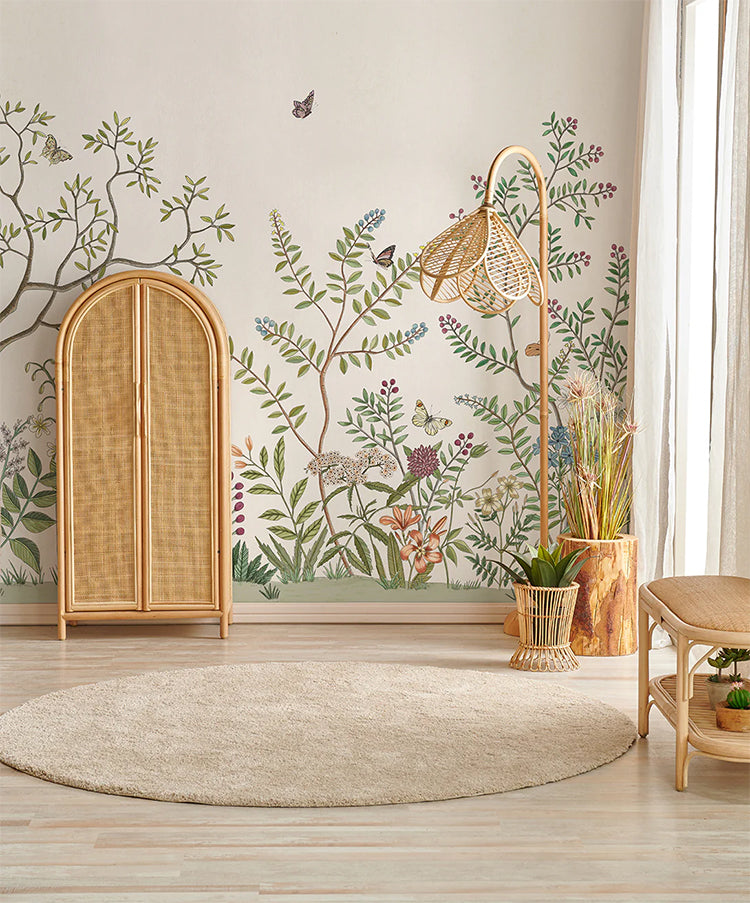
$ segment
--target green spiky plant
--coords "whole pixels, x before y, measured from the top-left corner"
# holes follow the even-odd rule
[[[728,694],[726,700],[727,707],[731,709],[747,710],[750,709],[750,691],[744,688],[741,683],[735,683],[734,687]]]
[[[532,549],[534,553],[533,557],[526,559],[515,553],[510,553],[523,571],[516,571],[504,564],[500,564],[516,583],[539,587],[566,587],[571,585],[589,556],[582,550],[575,550],[567,555],[562,556],[562,546],[558,545],[555,549],[550,551],[541,544],[536,550]]]

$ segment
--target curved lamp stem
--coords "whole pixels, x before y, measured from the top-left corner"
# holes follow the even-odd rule
[[[488,176],[484,200],[484,204],[492,204],[493,188],[500,164],[508,155],[517,154],[525,158],[533,169],[536,178],[539,201],[539,264],[542,292],[542,299],[539,309],[540,357],[539,371],[540,387],[539,411],[540,433],[540,542],[546,547],[548,543],[548,499],[549,495],[548,480],[548,423],[549,417],[548,394],[548,216],[546,183],[538,159],[524,146],[513,145],[502,149],[492,162]]]

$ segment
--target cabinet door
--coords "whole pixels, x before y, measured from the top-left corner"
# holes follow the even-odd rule
[[[66,361],[64,408],[65,429],[64,480],[67,488],[62,528],[66,530],[67,561],[65,571],[67,607],[71,610],[137,609],[140,604],[139,496],[136,480],[140,443],[136,434],[137,336],[139,311],[137,279],[96,293],[82,308],[69,333]]]
[[[195,302],[177,288],[157,280],[142,280],[142,349],[144,396],[144,607],[149,609],[170,608],[218,608],[217,427],[217,358],[215,341],[208,323]]]

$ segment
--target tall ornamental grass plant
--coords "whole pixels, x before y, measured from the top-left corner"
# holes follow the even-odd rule
[[[623,410],[619,398],[607,389],[591,374],[580,372],[567,381],[568,428],[573,461],[563,484],[562,497],[570,531],[576,538],[608,540],[615,539],[627,529],[632,499],[631,466],[633,442],[638,427]]]

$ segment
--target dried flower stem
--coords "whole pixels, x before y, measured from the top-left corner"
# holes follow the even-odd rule
[[[600,383],[588,375],[577,375],[568,381],[568,426],[573,457],[573,464],[563,486],[562,497],[570,529],[575,537],[589,539],[614,539],[625,530],[628,522],[632,498],[630,475],[633,440],[637,426],[624,417],[616,396],[602,388]]]

